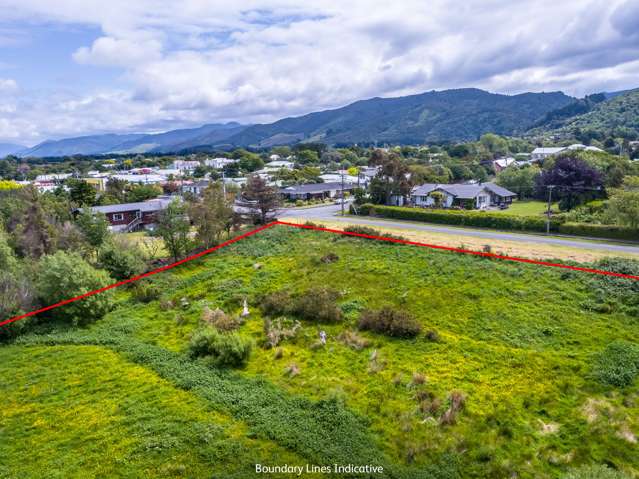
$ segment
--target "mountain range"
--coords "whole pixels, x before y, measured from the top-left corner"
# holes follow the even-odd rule
[[[354,144],[421,144],[430,142],[471,141],[488,132],[508,136],[525,134],[530,131],[543,132],[592,125],[612,127],[627,123],[638,129],[639,90],[595,94],[579,99],[557,92],[510,95],[498,94],[472,88],[452,90],[436,91],[395,98],[375,98],[358,101],[340,108],[316,112],[301,116],[285,118],[269,124],[242,125],[238,123],[208,124],[197,128],[173,130],[155,134],[105,134],[46,141],[31,148],[21,148],[17,145],[0,146],[0,157],[10,153],[25,157],[55,157],[73,155],[156,153],[226,150],[238,147],[263,148],[300,142],[321,142],[338,146]]]

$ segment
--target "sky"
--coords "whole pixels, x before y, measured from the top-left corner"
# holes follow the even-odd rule
[[[560,90],[574,96],[639,87],[639,0],[383,0],[241,0],[237,1],[199,0],[171,1],[159,0],[0,0],[0,141],[31,146],[47,139],[110,132],[150,132],[229,121],[245,123],[265,122],[347,104],[360,99],[395,96],[452,88],[475,87],[506,94]]]

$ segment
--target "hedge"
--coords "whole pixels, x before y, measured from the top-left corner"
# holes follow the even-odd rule
[[[399,207],[365,204],[360,206],[359,210],[360,214],[371,214],[389,218],[418,221],[441,224],[492,228],[509,230],[546,232],[546,219],[542,217],[521,216],[479,211],[455,210],[441,210]],[[560,223],[552,218],[550,226],[552,231],[558,231]]]
[[[621,226],[611,225],[592,224],[567,222],[560,225],[558,231],[563,234],[603,238],[639,241],[639,229]]]
[[[454,210],[443,210],[401,207],[367,204],[359,206],[357,213],[364,215],[374,215],[389,218],[418,221],[440,224],[493,228],[497,229],[542,232],[546,232],[546,219],[540,216],[536,217],[512,215],[482,211]],[[639,229],[620,226],[565,222],[561,217],[551,219],[550,228],[552,232],[569,235],[614,239],[639,241]]]

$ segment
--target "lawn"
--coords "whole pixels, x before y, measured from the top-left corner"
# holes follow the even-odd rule
[[[208,477],[220,470],[245,478],[256,461],[265,464],[383,464],[385,477],[558,477],[572,467],[590,463],[609,464],[631,475],[639,474],[635,435],[639,434],[639,386],[620,388],[602,385],[591,376],[595,356],[617,338],[639,343],[635,283],[538,266],[512,263],[277,226],[209,256],[155,277],[161,295],[149,303],[136,302],[129,289],[118,293],[118,307],[100,321],[83,330],[56,328],[48,334],[32,334],[0,349],[1,392],[5,405],[0,415],[1,476],[39,477],[54,470],[59,477],[162,476]],[[238,332],[255,343],[247,366],[233,370],[216,369],[186,356],[189,338],[198,325],[205,307],[238,315],[246,298],[251,313]],[[303,319],[296,337],[284,340],[276,350],[265,347],[263,297],[277,290],[296,295],[318,286],[334,290],[343,320],[332,324]],[[390,306],[410,313],[422,327],[415,338],[395,338],[356,329],[361,311]],[[441,419],[455,397],[464,397],[464,405],[450,424]],[[327,345],[318,342],[320,330],[327,332]]]
[[[516,200],[508,207],[510,208],[503,210],[494,210],[494,212],[501,212],[514,215],[527,216],[535,216],[544,215],[547,211],[547,202],[531,200],[522,201]],[[558,204],[556,203],[552,205],[552,211],[558,211]]]

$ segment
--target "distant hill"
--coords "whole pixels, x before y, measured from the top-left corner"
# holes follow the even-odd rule
[[[551,131],[556,134],[572,134],[577,131],[585,131],[590,130],[606,135],[610,134],[616,129],[618,134],[620,129],[631,135],[639,135],[639,88],[611,95],[606,101],[596,103],[585,113],[565,119],[557,124],[551,124],[549,128],[545,128],[541,131]]]
[[[331,144],[375,143],[414,144],[429,142],[474,140],[486,132],[508,135],[524,132],[547,113],[573,103],[575,99],[560,92],[546,93],[526,93],[512,96],[491,93],[477,89],[460,89],[433,92],[395,98],[375,98],[356,102],[341,108],[312,113],[299,117],[287,118],[268,124],[254,125],[233,136],[225,139],[225,143],[234,146],[265,147],[302,141],[319,141]]]
[[[27,149],[27,147],[23,145],[14,144],[10,143],[0,143],[0,158],[3,158],[8,155],[13,155],[18,153],[23,150]]]
[[[185,148],[199,145],[203,142],[218,142],[227,137],[241,132],[246,126],[235,123],[228,123],[224,124],[210,124],[195,128],[174,130],[157,134],[111,134],[84,136],[53,141],[49,140],[27,149],[22,148],[19,154],[24,157],[30,156],[39,157],[54,157],[80,154],[87,155],[93,155],[113,153],[144,153],[148,152],[161,153],[176,152]]]
[[[205,125],[199,128],[175,130],[154,135],[99,135],[48,141],[22,152],[22,156],[56,156],[86,154],[206,151],[239,147],[262,147],[316,141],[334,145],[365,144],[420,144],[428,142],[463,141],[475,140],[485,133],[512,135],[523,133],[542,120],[549,113],[572,105],[577,100],[560,92],[507,95],[491,93],[482,90],[469,88],[465,89],[426,92],[422,94],[393,98],[375,98],[359,101],[341,108],[311,113],[303,116],[285,118],[273,123],[248,126],[235,123]]]

